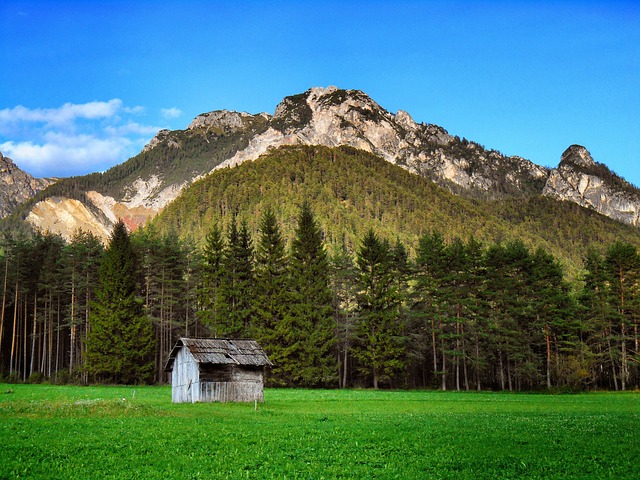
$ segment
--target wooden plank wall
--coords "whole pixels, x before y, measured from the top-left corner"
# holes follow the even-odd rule
[[[177,403],[210,402],[264,402],[263,385],[263,368],[242,367],[228,365],[224,366],[203,365],[203,374],[198,370],[200,366],[187,348],[183,348],[178,351],[175,359],[172,374],[172,402]]]
[[[212,402],[255,402],[253,401],[263,402],[263,384],[256,382],[200,382],[200,393],[201,401]]]
[[[172,374],[172,402],[176,403],[195,402],[200,400],[199,379],[199,369],[198,364],[192,354],[185,348],[181,348],[175,358]]]

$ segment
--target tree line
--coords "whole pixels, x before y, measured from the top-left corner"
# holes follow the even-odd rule
[[[559,260],[542,248],[531,250],[520,239],[485,245],[473,238],[446,240],[439,231],[423,233],[413,256],[399,239],[386,239],[370,228],[352,252],[345,244],[326,248],[322,230],[308,202],[299,207],[293,239],[285,241],[277,215],[270,207],[265,210],[254,233],[246,220],[232,215],[227,225],[212,224],[201,247],[171,232],[160,234],[151,226],[129,234],[122,222],[117,224],[106,248],[90,233],[79,232],[68,242],[47,233],[3,239],[2,307],[0,313],[0,370],[4,378],[15,381],[138,383],[166,383],[165,361],[179,336],[258,339],[274,364],[266,379],[273,386],[474,389],[524,390],[549,388],[626,390],[640,386],[639,326],[640,320],[640,258],[636,246],[618,241],[601,252],[591,249],[584,253],[584,273],[578,282],[568,283]]]

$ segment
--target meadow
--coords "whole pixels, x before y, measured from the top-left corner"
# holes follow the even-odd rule
[[[474,392],[266,389],[265,404],[219,404],[171,404],[171,387],[90,387],[0,384],[0,478],[76,478],[161,479],[220,478],[238,479],[353,478],[371,479],[488,478],[597,478],[640,479],[640,393],[591,393],[568,395]]]

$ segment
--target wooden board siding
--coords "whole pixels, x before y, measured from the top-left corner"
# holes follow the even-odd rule
[[[221,366],[215,365],[200,364],[200,401],[223,402],[235,401],[242,402],[263,401],[263,375],[262,368],[253,368],[228,365]]]
[[[177,353],[172,372],[172,402],[176,403],[195,402],[200,400],[199,383],[199,366],[190,352],[186,348],[182,348]]]
[[[200,393],[201,401],[212,402],[252,402],[254,401],[263,402],[263,387],[262,383],[254,382],[208,382],[202,381],[200,384]]]
[[[172,398],[173,403],[214,402],[263,402],[263,379],[265,367],[272,365],[267,356],[258,344],[252,340],[212,339],[197,339],[181,338],[171,352],[165,368],[166,372],[171,370]]]

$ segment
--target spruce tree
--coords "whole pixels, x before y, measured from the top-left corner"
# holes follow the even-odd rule
[[[289,311],[291,300],[289,274],[285,245],[274,213],[270,208],[265,211],[260,221],[258,242],[256,248],[255,262],[254,305],[254,321],[252,334],[263,347],[274,365],[270,375],[270,384],[286,385],[286,376],[281,373],[282,366],[286,364],[287,338],[290,318]]]
[[[153,371],[154,340],[152,324],[144,315],[142,302],[136,295],[136,279],[137,262],[126,227],[120,220],[115,226],[102,259],[99,271],[99,283],[90,316],[90,327],[87,340],[86,368],[89,375],[97,381],[112,383],[133,384],[148,381]]]
[[[359,281],[361,293],[358,300],[359,306],[358,341],[354,353],[364,367],[370,371],[374,388],[378,389],[381,382],[390,383],[394,381],[404,365],[405,350],[400,311],[401,300],[398,283],[394,277],[394,255],[388,242],[380,240],[372,229],[365,236],[357,253],[357,265],[360,275]]]
[[[638,339],[638,283],[640,279],[640,258],[635,246],[627,243],[616,242],[607,249],[605,260],[605,265],[609,283],[610,297],[613,323],[612,334],[617,337],[617,342],[619,346],[620,384],[622,390],[626,390],[630,380],[637,386],[632,375],[633,370],[632,361],[637,361]]]
[[[446,318],[446,314],[441,301],[443,295],[444,279],[448,270],[445,253],[446,246],[442,234],[435,232],[425,233],[419,240],[416,262],[416,271],[414,285],[411,295],[411,323],[412,339],[410,348],[412,356],[419,361],[421,370],[426,370],[430,367],[434,384],[439,380],[442,389],[446,391],[447,367],[447,357],[443,344],[444,340],[443,327]],[[426,372],[423,372],[423,378],[426,378]]]
[[[252,313],[253,277],[253,250],[252,241],[246,221],[242,221],[239,229],[234,216],[227,234],[227,241],[223,251],[221,280],[219,289],[216,326],[213,334],[218,337],[244,338],[250,335]]]
[[[287,336],[286,363],[283,367],[292,384],[309,387],[335,385],[337,380],[337,363],[334,355],[335,331],[329,273],[330,269],[328,257],[324,247],[322,233],[315,219],[309,203],[305,202],[302,206],[298,218],[297,226],[291,248],[290,261],[292,298]]]
[[[592,247],[587,251],[583,262],[585,267],[584,286],[579,298],[581,322],[579,326],[579,334],[581,341],[583,354],[582,358],[590,362],[590,369],[594,378],[599,377],[602,385],[618,390],[617,353],[617,343],[612,342],[612,322],[613,314],[610,299],[608,272],[602,255]]]
[[[100,261],[104,248],[99,239],[91,233],[78,230],[73,236],[70,243],[65,247],[64,261],[68,279],[67,286],[69,297],[68,314],[67,318],[70,331],[69,373],[71,374],[78,365],[82,365],[84,358],[86,335],[89,321],[90,303],[95,297],[94,293],[98,284],[98,273]]]
[[[345,388],[351,383],[350,378],[352,374],[352,350],[355,337],[357,312],[358,273],[354,264],[354,259],[344,243],[331,256],[333,300],[334,304],[334,314],[336,321],[336,336],[338,360],[340,367],[340,387]]]
[[[198,293],[200,308],[198,315],[202,322],[215,332],[219,330],[218,323],[220,315],[219,309],[220,305],[220,289],[222,280],[223,268],[224,241],[222,232],[217,223],[213,223],[210,230],[206,236],[205,242],[202,253],[200,269],[201,273],[201,281]]]

